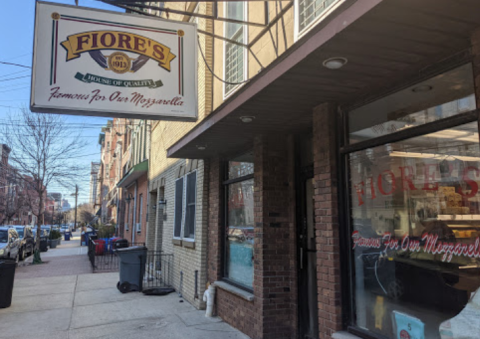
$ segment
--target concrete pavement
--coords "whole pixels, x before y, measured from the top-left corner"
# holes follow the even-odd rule
[[[165,296],[147,296],[137,292],[122,294],[116,288],[119,273],[97,273],[83,272],[86,266],[90,269],[87,254],[79,255],[83,251],[73,244],[62,241],[62,246],[42,254],[42,258],[50,262],[47,264],[19,267],[16,273],[12,304],[10,308],[0,309],[0,338],[17,339],[31,337],[42,339],[67,339],[102,338],[121,339],[125,338],[196,339],[248,339],[248,337],[217,318],[205,318],[205,311],[199,311],[182,299],[175,293]],[[65,274],[71,271],[71,267],[84,274]],[[69,268],[62,267],[67,261],[71,261]],[[50,256],[44,255],[51,252]],[[72,251],[77,254],[71,255]]]
[[[92,272],[92,270],[87,255],[88,249],[86,246],[80,247],[80,232],[75,232],[72,240],[68,241],[62,240],[62,243],[54,249],[50,249],[46,252],[41,252],[41,257],[44,262],[42,265],[31,265],[33,260],[33,256],[26,258],[24,262],[20,262],[16,274],[16,279],[26,279],[44,277],[70,275],[87,274]]]

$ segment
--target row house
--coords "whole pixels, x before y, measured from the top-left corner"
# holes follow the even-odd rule
[[[89,203],[93,208],[96,203],[97,193],[97,188],[98,184],[97,183],[98,175],[100,164],[99,162],[91,162],[90,179],[90,180]]]
[[[0,144],[0,220],[5,219],[5,214],[4,207],[7,203],[7,199],[9,186],[8,173],[9,175],[9,166],[8,162],[10,151],[11,153],[11,148],[4,144]]]
[[[477,334],[479,311],[472,306],[471,295],[480,289],[478,242],[480,238],[480,153],[479,138],[480,70],[480,8],[477,1],[467,0],[456,3],[446,0],[297,0],[290,2],[165,2],[159,11],[158,4],[142,1],[129,11],[197,24],[199,30],[198,91],[199,120],[195,123],[137,121],[132,124],[129,142],[121,147],[129,153],[118,185],[124,191],[121,199],[125,202],[124,236],[133,242],[143,241],[152,249],[174,254],[175,288],[198,309],[206,306],[199,300],[208,283],[216,288],[215,314],[252,338],[458,338],[467,323]]]
[[[121,234],[132,243],[137,243],[142,244],[146,243],[146,228],[148,217],[148,175],[150,151],[151,127],[151,122],[148,120],[135,120],[127,122],[124,118],[123,142],[118,151],[122,156],[121,176],[116,186],[122,189],[122,203],[123,211],[122,221],[119,225]]]
[[[37,204],[39,200],[36,191],[32,189],[33,179],[29,176],[20,174],[19,171],[8,162],[11,148],[4,144],[0,144],[0,153],[1,157],[0,168],[0,224],[15,225],[28,225],[35,226],[37,222],[38,208]],[[53,224],[53,215],[55,208],[55,199],[60,193],[47,194],[45,191],[44,198],[45,205],[44,208],[44,216],[40,223],[45,224]],[[57,202],[57,210],[62,205]]]
[[[98,195],[97,200],[102,223],[107,224],[112,223],[116,224],[116,234],[126,238],[132,243],[145,243],[148,203],[147,197],[148,181],[147,173],[148,169],[148,159],[150,152],[150,139],[151,125],[149,121],[116,118],[107,122],[100,135],[99,142],[101,146],[101,160],[98,173]]]

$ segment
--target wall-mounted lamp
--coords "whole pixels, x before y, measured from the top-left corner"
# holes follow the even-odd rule
[[[125,200],[128,204],[133,200],[133,196],[130,192],[127,197],[126,196]]]

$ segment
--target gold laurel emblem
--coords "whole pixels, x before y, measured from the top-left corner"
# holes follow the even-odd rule
[[[60,18],[60,14],[56,12],[55,12],[51,14],[52,19],[55,20],[59,20]]]
[[[185,34],[186,33],[182,30],[178,30],[177,32],[178,36],[183,37]]]
[[[108,56],[108,69],[118,74],[123,74],[131,70],[131,60],[128,56],[127,54],[120,52],[116,52]]]

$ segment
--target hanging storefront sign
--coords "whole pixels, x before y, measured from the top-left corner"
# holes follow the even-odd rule
[[[197,120],[197,37],[196,26],[190,23],[170,21],[88,8],[37,2],[36,14],[31,102],[31,110],[35,112],[44,112],[113,117],[193,121]]]

